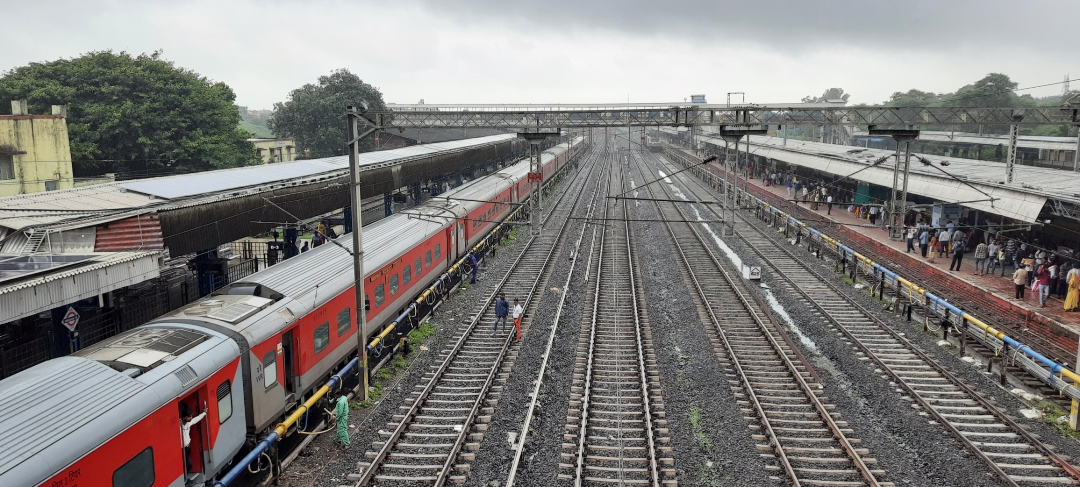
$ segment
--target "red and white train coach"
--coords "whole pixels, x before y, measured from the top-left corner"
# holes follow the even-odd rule
[[[81,486],[146,487],[209,484],[259,437],[272,428],[355,354],[357,345],[350,236],[337,239],[343,248],[326,244],[243,279],[197,302],[67,357],[50,360],[0,382],[0,429],[6,437],[0,450],[0,486],[76,487]],[[529,164],[521,163],[468,183],[420,205],[374,223],[364,229],[365,292],[371,305],[363,331],[366,339],[397,317],[416,295],[488,233],[519,202],[524,202],[534,187],[526,182]],[[542,163],[546,177],[563,167],[583,146],[581,138],[543,152]],[[203,417],[189,429],[189,447],[183,447],[180,412],[183,408]]]

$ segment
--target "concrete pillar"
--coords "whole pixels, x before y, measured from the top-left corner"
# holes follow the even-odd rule
[[[12,100],[11,103],[12,111],[12,115],[28,115],[28,104],[27,100]]]

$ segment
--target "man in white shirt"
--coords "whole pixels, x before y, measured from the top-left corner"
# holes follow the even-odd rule
[[[191,441],[190,431],[193,426],[206,417],[205,411],[193,417],[191,411],[181,403],[181,427],[183,448],[186,470],[190,473],[192,466],[189,457],[189,449]]]
[[[521,337],[521,324],[524,311],[518,299],[514,298],[514,305],[512,313],[513,320],[516,331],[516,340],[520,341]]]

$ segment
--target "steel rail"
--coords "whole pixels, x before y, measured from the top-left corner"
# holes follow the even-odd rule
[[[631,253],[632,249],[629,222],[624,221],[627,268],[630,275],[628,282],[632,305],[636,356],[630,359],[637,364],[642,397],[643,418],[646,441],[646,454],[648,455],[650,480],[653,487],[659,487],[659,466],[657,461],[651,414],[648,380],[645,370],[645,355],[641,337],[641,322],[639,310],[640,302],[637,292],[635,267]],[[585,477],[585,462],[588,446],[588,427],[595,357],[599,322],[601,318],[601,293],[610,288],[614,293],[617,288],[608,278],[597,278],[593,290],[593,304],[590,328],[584,390],[581,408],[581,422],[578,433],[578,448],[575,479],[575,485],[580,487]],[[607,277],[613,274],[599,272],[609,261],[605,252],[612,243],[608,241],[612,235],[612,231],[605,227],[601,233],[597,262],[598,275]],[[624,217],[629,213],[623,202],[622,209]],[[615,261],[610,261],[610,265],[616,266],[620,264]],[[612,209],[605,206],[606,213],[610,214]],[[620,363],[616,360],[616,368]],[[612,185],[611,178],[608,186]]]
[[[562,288],[563,289],[555,314],[540,368],[535,381],[530,403],[528,410],[516,443],[513,447],[514,453],[506,483],[506,487],[513,487],[516,478],[516,474],[523,453],[526,440],[540,395],[540,391],[555,341],[555,337],[569,291],[573,274],[579,259],[574,258]],[[597,177],[597,181],[586,212],[586,217],[591,216],[596,206],[596,197],[600,189],[604,171],[607,166],[601,166],[601,174]],[[589,225],[583,224],[572,254],[577,256],[586,231]],[[597,152],[590,161],[595,164],[585,179],[592,179],[592,172],[599,164],[594,163],[607,152]]]
[[[952,385],[965,393],[968,398],[992,415],[1012,432],[1023,438],[1036,450],[1074,479],[1080,482],[1080,472],[1055,453],[1030,433],[1001,412],[991,403],[961,381],[938,362],[917,348],[905,337],[897,332],[860,304],[848,297],[838,286],[816,269],[806,264],[770,232],[761,230],[752,219],[738,215],[747,225],[800,268],[804,275],[812,276],[816,282],[825,286],[868,320],[919,359],[949,381]],[[856,344],[863,354],[870,358],[898,384],[926,411],[978,456],[993,472],[1010,485],[1018,486],[1017,482],[938,410],[933,406],[876,353],[851,331],[830,311],[826,308],[788,273],[779,270],[773,260],[774,256],[769,256],[737,228],[736,233],[752,250],[799,294]],[[708,189],[695,182],[695,187],[710,194]],[[699,194],[691,187],[689,191]]]
[[[823,422],[827,424],[832,433],[865,480],[872,486],[881,485],[841,430],[825,407],[779,344],[762,319],[753,308],[745,295],[725,268],[716,257],[696,228],[686,224],[730,287],[733,293],[742,303],[746,311],[752,318],[812,404]],[[736,353],[711,306],[705,305],[712,322],[741,378],[744,386],[752,399],[756,410],[772,441],[779,459],[794,485],[798,487],[802,485],[782,446],[778,436],[773,429],[765,412],[740,362]],[[670,224],[665,224],[684,265],[702,301],[708,303],[708,298],[678,237]],[[663,214],[660,202],[656,202],[657,208]],[[678,213],[683,214],[673,203],[672,206]]]
[[[515,270],[535,244],[545,238],[532,236],[525,245],[499,283],[485,301],[481,311],[477,313],[433,375],[396,428],[385,441],[355,485],[360,486],[367,485],[373,478],[383,462],[410,424],[410,418],[414,417],[464,346],[467,340],[480,323],[484,315],[501,288],[509,281]],[[438,487],[443,485],[459,452],[465,438],[480,406],[483,402],[513,341],[514,335],[508,334],[487,376],[445,461],[442,469],[437,473],[434,485]],[[545,272],[541,272],[536,275],[524,306],[528,307]],[[553,243],[544,257],[545,266],[550,263],[557,245]],[[566,191],[548,213],[547,219],[557,212],[563,202]]]
[[[927,288],[910,279],[906,278],[865,256],[804,222],[766,202],[757,196],[746,194],[748,198],[761,204],[768,211],[781,217],[796,227],[806,229],[808,233],[807,237],[828,243],[824,248],[837,254],[843,254],[852,258],[854,265],[860,266],[867,274],[883,273],[889,280],[887,286],[906,290],[907,297],[936,314],[948,316],[951,312],[977,327],[968,332],[971,337],[990,349],[1010,348],[1019,354],[1014,354],[1013,363],[1019,363],[1027,373],[1074,400],[1080,401],[1080,391],[1076,384],[1080,384],[1080,374],[1073,371],[1036,351],[1033,347],[1020,341],[993,327],[993,320],[984,320],[964,311],[944,298],[934,294]],[[698,174],[704,179],[707,174],[717,186],[726,184],[716,172],[709,171]],[[673,152],[673,156],[685,165],[693,165],[687,155]],[[743,188],[734,188],[737,193],[744,193]],[[1050,351],[1054,353],[1054,346],[1050,345]],[[1045,341],[1036,336],[1036,340]]]
[[[860,304],[849,298],[838,287],[819,272],[799,260],[790,249],[778,244],[773,236],[752,227],[775,245],[776,249],[780,250],[803,268],[806,273],[814,277],[836,294],[846,300],[853,309],[859,312],[895,340],[904,346],[906,350],[919,358],[948,380],[951,384],[964,392],[968,397],[1008,427],[1010,431],[1024,438],[1037,450],[1073,478],[1080,481],[1080,473],[1030,433],[1003,414],[993,405],[957,378],[939,363],[917,348],[908,340],[891,328]],[[826,317],[846,336],[855,343],[864,354],[869,357],[898,384],[905,389],[916,402],[981,458],[992,471],[1010,485],[1018,486],[1017,482],[969,439],[947,418],[929,403],[896,372],[862,341],[858,338],[829,311],[785,273],[776,272],[791,284],[793,288]],[[761,250],[751,245],[755,252],[766,262],[770,261]],[[750,243],[737,229],[739,236]]]

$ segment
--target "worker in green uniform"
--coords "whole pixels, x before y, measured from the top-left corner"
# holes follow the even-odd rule
[[[337,428],[338,440],[347,448],[350,444],[348,428],[349,404],[346,395],[342,393],[338,397],[335,409],[335,413],[337,424]]]

